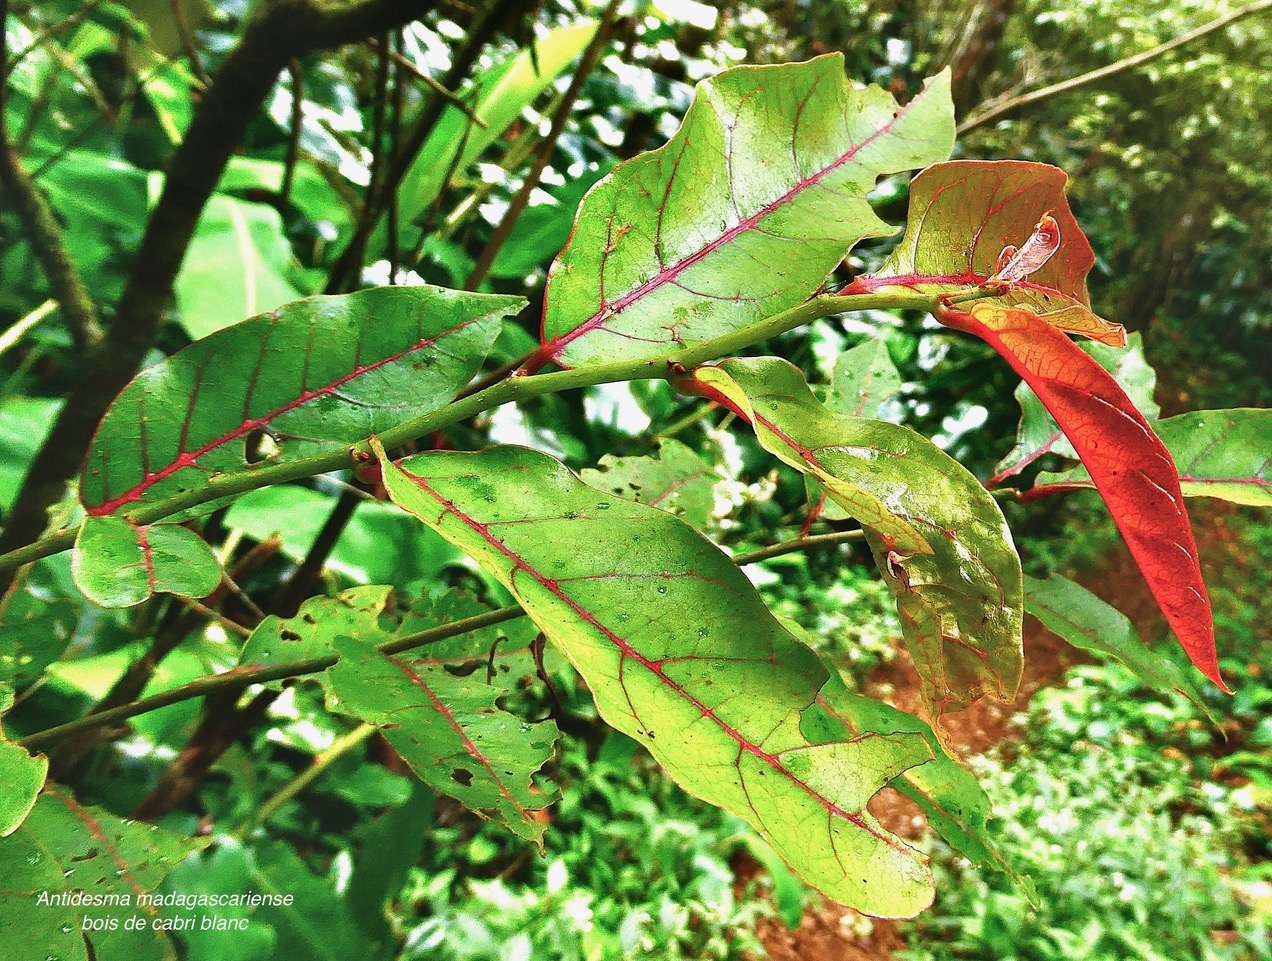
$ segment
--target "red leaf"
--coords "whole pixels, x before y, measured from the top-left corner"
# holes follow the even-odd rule
[[[929,166],[912,181],[906,234],[877,274],[858,278],[848,292],[865,292],[896,287],[952,295],[998,280],[1011,286],[998,302],[1029,309],[1045,318],[1052,326],[1114,346],[1126,346],[1124,329],[1097,316],[1090,309],[1086,278],[1094,262],[1094,253],[1073,215],[1065,195],[1066,173],[1050,165],[1020,161],[955,161]]]
[[[1087,354],[1039,316],[1027,310],[977,302],[968,312],[945,309],[940,318],[946,325],[976,335],[991,345],[1035,391],[1067,436],[1092,477],[1168,621],[1194,665],[1227,692],[1218,668],[1212,613],[1197,558],[1197,550],[1183,501],[1177,469],[1168,451],[1114,379]]]

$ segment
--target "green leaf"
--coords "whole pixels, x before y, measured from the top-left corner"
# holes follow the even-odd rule
[[[81,497],[89,515],[109,515],[131,504],[165,498],[201,486],[208,477],[249,472],[258,461],[275,463],[346,446],[411,417],[434,411],[451,401],[477,371],[504,318],[524,306],[522,298],[462,293],[423,286],[378,288],[344,296],[307,298],[215,333],[140,373],[112,403],[91,445],[81,483]]]
[[[714,467],[685,445],[673,439],[660,440],[658,457],[617,457],[606,454],[599,462],[600,469],[586,469],[580,472],[580,479],[590,486],[626,499],[660,508],[681,517],[688,523],[700,529],[711,526],[715,507],[714,489],[719,476]]]
[[[287,844],[269,839],[245,850],[232,837],[216,836],[216,849],[188,860],[171,874],[167,887],[183,894],[233,895],[251,892],[288,898],[285,904],[268,903],[244,910],[238,907],[186,910],[168,909],[171,918],[221,917],[248,920],[246,931],[203,931],[200,924],[182,934],[190,950],[186,961],[271,961],[285,957],[313,961],[348,961],[352,958],[381,958],[385,946],[368,940],[367,934],[354,923],[347,906],[328,880],[316,877]]]
[[[836,503],[862,524],[879,567],[897,602],[905,637],[923,682],[922,691],[928,709],[937,714],[966,705],[987,690],[1006,702],[1013,698],[1022,674],[1022,572],[1007,524],[993,498],[967,470],[919,434],[898,425],[836,414],[817,402],[797,367],[777,358],[744,358],[696,369],[692,378],[700,392],[729,406],[751,423],[762,446],[793,467],[815,478]]]
[[[597,22],[585,19],[535,38],[532,49],[525,49],[484,72],[471,89],[460,92],[473,114],[485,124],[479,127],[461,109],[448,105],[406,174],[399,189],[401,223],[416,221],[428,212],[445,186],[450,171],[463,172],[492,145],[537,97],[583,52],[597,31]],[[377,256],[388,249],[388,229],[383,223],[373,235],[370,249]],[[418,231],[398,237],[401,249],[411,249],[418,239]]]
[[[76,604],[60,592],[54,566],[61,562],[57,559],[45,559],[37,563],[20,568],[8,590],[0,600],[0,684],[7,684],[20,691],[34,683],[49,665],[59,659],[74,635],[80,615]]]
[[[604,494],[585,485],[550,456],[524,448],[497,447],[479,454],[435,453],[416,455],[395,466],[380,454],[386,485],[393,500],[456,543],[504,585],[584,676],[607,723],[643,743],[676,781],[692,794],[746,818],[807,882],[838,900],[875,915],[912,916],[929,904],[933,892],[925,859],[879,826],[864,808],[871,795],[900,772],[933,756],[922,737],[902,734],[813,743],[799,729],[828,675],[818,659],[773,618],[748,580],[724,554],[681,521],[665,512]]]
[[[30,812],[45,781],[48,769],[48,759],[42,755],[33,757],[22,747],[9,741],[0,723],[0,812],[0,838],[8,837],[20,826]],[[0,716],[13,706],[13,689],[4,684],[0,684]]]
[[[1119,661],[1150,688],[1166,695],[1179,693],[1195,703],[1210,716],[1198,691],[1185,673],[1171,661],[1155,653],[1144,644],[1131,622],[1124,614],[1081,586],[1061,576],[1054,575],[1045,580],[1025,577],[1027,612],[1068,643],[1103,658],[1111,657]]]
[[[335,695],[332,705],[381,728],[382,734],[417,775],[434,790],[455,798],[481,816],[496,820],[521,837],[539,842],[548,823],[536,815],[555,801],[555,794],[536,789],[531,776],[552,757],[558,729],[550,720],[533,726],[496,707],[496,698],[507,690],[487,682],[484,671],[471,671],[465,676],[454,676],[444,661],[425,648],[418,657],[406,654],[389,657],[353,638],[336,637],[335,646],[342,659],[327,672]]]
[[[249,317],[272,310],[303,295],[291,282],[292,254],[279,213],[273,207],[214,193],[203,211],[175,286],[179,322],[192,339],[198,340]]]
[[[403,586],[434,579],[444,567],[461,561],[462,554],[434,533],[418,525],[390,504],[365,501],[358,504],[329,556],[326,568],[359,583],[394,583]],[[290,484],[254,489],[236,500],[224,517],[225,525],[261,542],[276,534],[281,538],[281,553],[299,564],[308,555],[318,535],[336,506],[336,498],[308,487]]]
[[[81,526],[72,557],[72,573],[76,584],[88,599],[105,608],[121,608],[136,605],[159,593],[169,593],[183,597],[200,598],[211,594],[221,582],[221,568],[210,547],[194,532],[176,524],[136,525],[121,516],[87,516]]]
[[[1189,497],[1213,497],[1241,504],[1264,507],[1272,506],[1272,479],[1268,454],[1268,439],[1272,434],[1272,412],[1266,409],[1239,408],[1227,410],[1194,411],[1155,422],[1151,426],[1171,454],[1178,469],[1182,493]],[[1040,474],[1033,490],[1040,494],[1057,490],[1094,487],[1088,470],[1079,466],[1067,472]]]
[[[842,56],[834,53],[803,64],[734,68],[701,83],[679,131],[667,145],[621,164],[583,201],[569,244],[552,267],[547,288],[541,357],[569,367],[660,355],[672,345],[698,343],[793,307],[817,290],[851,247],[864,238],[890,235],[894,230],[876,216],[866,198],[879,176],[926,165],[947,157],[954,141],[948,71],[935,78],[903,108],[879,86],[856,90],[846,82]]]
[[[851,737],[868,732],[913,732],[925,737],[935,759],[906,771],[890,785],[920,807],[928,823],[954,850],[974,863],[1005,873],[1032,893],[1032,884],[1016,872],[995,847],[987,826],[992,814],[991,802],[973,775],[945,752],[932,728],[921,720],[874,699],[850,691],[836,676],[819,693],[819,701]]]
[[[29,464],[42,446],[64,403],[61,399],[30,397],[7,397],[0,401],[0,511],[7,511],[13,504]]]
[[[339,235],[346,235],[352,228],[352,221],[348,205],[339,192],[334,189],[314,163],[301,156],[295,165],[293,180],[288,198],[309,220],[333,222]],[[262,192],[280,194],[283,185],[287,166],[285,162],[245,156],[233,156],[229,161],[217,187],[218,194],[250,194]]]
[[[547,266],[569,239],[576,211],[584,196],[598,180],[610,172],[613,166],[611,162],[595,170],[589,170],[580,176],[569,180],[563,187],[547,192],[548,202],[529,207],[520,215],[490,268],[490,277],[521,280],[535,270]]]
[[[496,699],[508,692],[511,683],[535,670],[529,648],[536,632],[526,621],[495,625],[392,656],[382,654],[372,646],[488,612],[489,608],[453,591],[408,603],[386,586],[349,589],[336,597],[306,600],[295,618],[268,617],[245,643],[240,665],[253,668],[336,653],[341,660],[322,675],[332,708],[376,725],[421,780],[485,817],[496,819],[523,838],[539,841],[547,824],[535,815],[554,801],[555,795],[532,787],[531,777],[551,756],[557,732],[553,722],[531,725],[496,706]]]
[[[882,404],[893,397],[902,387],[902,377],[891,358],[886,340],[882,338],[874,338],[839,354],[834,366],[830,388],[824,404],[834,412],[848,416],[872,418],[876,417]]]
[[[161,915],[160,908],[146,901],[171,867],[207,841],[179,836],[151,825],[122,820],[95,807],[82,805],[63,789],[47,786],[18,831],[0,841],[0,873],[5,878],[6,910],[0,914],[0,957],[29,958],[34,944],[40,953],[70,961],[175,961],[176,953],[167,935],[151,926]],[[68,901],[79,891],[102,903],[75,906]],[[130,930],[124,922],[134,916],[144,923]]]
[[[1026,382],[1022,381],[1014,392],[1022,412],[1015,448],[995,466],[996,474],[989,482],[991,486],[1019,472],[1045,454],[1050,453],[1077,461],[1078,455],[1055,420]],[[1079,347],[1091,356],[1118,381],[1136,407],[1150,420],[1156,418],[1160,410],[1154,399],[1156,373],[1144,357],[1141,333],[1136,332],[1129,335],[1125,350],[1093,342],[1080,343]]]
[[[932,294],[954,294],[980,286],[996,273],[998,256],[1007,246],[1024,247],[1044,217],[1052,216],[1058,236],[1058,249],[1039,269],[1001,291],[994,303],[1026,309],[1045,318],[1053,327],[1121,347],[1127,342],[1124,329],[1092,313],[1085,279],[1094,262],[1094,252],[1070,210],[1065,193],[1067,175],[1056,166],[1024,161],[955,161],[935,165],[921,172],[911,184],[907,229],[901,241],[877,274],[857,279],[851,291],[868,292],[897,286]]]

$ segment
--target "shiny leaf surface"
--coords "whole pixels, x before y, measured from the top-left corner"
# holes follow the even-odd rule
[[[931,880],[924,858],[886,831],[864,810],[871,795],[902,771],[933,757],[925,739],[913,733],[811,741],[800,729],[822,710],[815,697],[829,676],[817,657],[774,620],[745,576],[725,555],[678,519],[666,513],[591,489],[547,455],[521,448],[497,447],[479,454],[433,453],[406,458],[399,467],[382,460],[386,484],[394,501],[449,538],[503,583],[586,679],[603,717],[615,728],[641,741],[686,791],[748,819],[805,880],[836,899],[875,915],[911,916],[931,902]]]
[[[174,524],[136,525],[125,518],[113,516],[87,516],[83,522],[72,557],[72,573],[76,584],[87,598],[102,607],[121,608],[136,605],[159,593],[169,593],[183,597],[200,598],[212,593],[221,581],[222,571],[210,547],[193,531]]]
[[[923,437],[899,425],[836,414],[815,399],[797,367],[776,358],[744,358],[697,369],[692,377],[709,395],[723,400],[753,425],[761,445],[792,466],[816,479],[831,499],[863,525],[878,565],[897,601],[905,636],[923,681],[923,695],[930,710],[937,714],[964,706],[988,690],[1004,701],[1013,698],[1022,670],[1021,638],[1023,610],[1021,567],[1006,522],[993,499],[969,472]]]
[[[1033,389],[1068,437],[1093,479],[1167,619],[1194,665],[1222,688],[1218,667],[1212,614],[1174,462],[1163,444],[1111,375],[1059,331],[1031,311],[978,302],[968,311],[945,310],[941,318],[946,325],[974,334],[989,343]]]
[[[854,89],[846,82],[842,57],[836,53],[802,64],[734,68],[702,82],[679,131],[666,146],[621,164],[587,196],[580,209],[571,239],[551,269],[546,297],[541,358],[572,367],[657,355],[675,346],[700,342],[795,306],[815,292],[852,246],[864,238],[890,235],[894,230],[876,216],[865,198],[879,176],[923,166],[947,157],[954,141],[948,72],[935,78],[903,108],[881,88]]]
[[[408,418],[430,412],[450,402],[475,373],[498,332],[502,318],[519,310],[521,298],[452,292],[433,287],[385,287],[344,296],[307,298],[217,332],[140,373],[116,398],[94,436],[81,482],[81,497],[89,515],[107,515],[138,502],[166,497],[200,486],[208,477],[250,471],[256,463],[273,463],[346,446]]]

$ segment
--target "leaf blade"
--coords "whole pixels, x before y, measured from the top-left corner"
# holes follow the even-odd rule
[[[1069,208],[1065,194],[1066,174],[1055,166],[1025,161],[952,161],[933,165],[920,173],[911,184],[907,229],[900,244],[876,274],[858,281],[861,289],[875,290],[897,285],[930,293],[954,294],[986,284],[997,271],[997,257],[1004,247],[1027,243],[1041,215],[1053,214],[1060,239],[1059,248],[1029,278],[1008,285],[997,301],[1032,310],[1057,328],[1117,347],[1125,345],[1125,330],[1092,313],[1085,279],[1094,262],[1094,252]]]
[[[933,79],[903,108],[882,89],[850,90],[837,54],[794,65],[734,68],[702,83],[679,131],[666,146],[621,164],[583,200],[571,239],[549,272],[540,357],[570,367],[659,354],[674,344],[693,344],[794,306],[816,290],[852,246],[864,238],[892,233],[865,201],[878,176],[946,158],[954,143],[948,71]],[[773,290],[755,296],[757,268]],[[790,157],[775,158],[774,141],[790,144]]]
[[[1005,520],[993,499],[972,475],[919,434],[898,425],[836,414],[815,400],[799,369],[777,358],[739,358],[696,369],[692,379],[725,402],[752,425],[762,446],[786,463],[814,478],[835,502],[863,525],[882,574],[896,599],[906,639],[923,680],[924,701],[935,714],[965,706],[987,689],[1006,702],[1013,697],[1022,673],[1023,588],[1020,564]]]
[[[1032,312],[991,303],[976,303],[968,311],[944,310],[940,318],[946,325],[973,334],[990,344],[1029,384],[1054,417],[1089,470],[1149,586],[1185,651],[1199,670],[1226,691],[1218,669],[1212,613],[1175,465],[1166,448],[1111,375],[1063,334]]]
[[[1153,428],[1178,465],[1181,490],[1185,497],[1213,497],[1248,506],[1272,507],[1272,459],[1265,453],[1267,437],[1272,436],[1272,412],[1261,408],[1239,408],[1227,410],[1194,411],[1153,422]],[[1030,495],[1036,496],[1056,490],[1095,487],[1089,472],[1080,466],[1068,471],[1040,474]]]
[[[274,463],[351,444],[406,418],[435,410],[451,400],[475,373],[497,333],[500,320],[524,306],[521,298],[451,292],[433,287],[391,287],[334,297],[309,297],[210,335],[139,374],[112,403],[91,444],[79,490],[88,515],[106,516],[134,504],[174,495],[204,482],[208,476],[250,471],[257,461]],[[248,444],[269,435],[276,452],[252,452]]]
[[[815,656],[773,620],[744,576],[725,556],[673,516],[643,505],[615,500],[587,487],[546,454],[499,446],[478,454],[434,453],[408,457],[400,467],[379,456],[393,500],[450,539],[500,580],[589,682],[602,714],[612,726],[642,741],[677,782],[696,795],[749,819],[806,880],[830,895],[876,915],[910,916],[930,902],[931,888],[924,858],[881,829],[863,809],[869,797],[899,772],[932,756],[922,737],[874,735],[851,741],[812,744],[798,730],[800,712],[812,706],[827,673]],[[741,686],[759,666],[763,682]],[[818,831],[790,829],[816,818]],[[876,876],[862,879],[856,867],[868,864]],[[702,583],[712,587],[705,596],[694,592]]]

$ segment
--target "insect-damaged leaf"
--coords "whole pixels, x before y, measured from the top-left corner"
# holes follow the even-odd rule
[[[973,862],[1008,874],[1033,897],[1032,884],[1012,868],[995,847],[987,828],[992,812],[991,802],[973,774],[946,754],[932,729],[921,720],[874,699],[850,691],[839,677],[833,677],[819,693],[819,702],[826,710],[829,723],[840,725],[849,736],[858,736],[866,732],[913,732],[924,736],[933,751],[934,760],[907,770],[889,785],[918,805],[931,827],[956,851]]]
[[[14,959],[32,957],[32,946],[38,946],[38,957],[52,956],[68,961],[175,961],[177,954],[167,934],[150,926],[162,910],[141,900],[159,886],[170,867],[208,842],[176,835],[151,825],[125,821],[96,808],[81,804],[64,789],[48,786],[37,800],[29,816],[13,834],[0,840],[0,874],[4,875],[5,910],[0,913],[0,956]],[[107,907],[69,904],[69,898],[77,892],[104,897]],[[89,930],[84,921],[116,918],[121,921],[114,930]],[[139,916],[146,922],[139,929],[126,929],[121,918]],[[40,904],[41,895],[46,893],[51,900]]]
[[[105,608],[122,608],[139,604],[157,593],[169,593],[184,597],[201,598],[211,594],[220,583],[222,574],[219,563],[208,544],[194,532],[175,524],[137,525],[122,516],[90,516],[83,521],[72,557],[72,573],[76,584],[88,599]]]
[[[479,367],[504,318],[525,305],[521,298],[455,292],[423,286],[379,288],[348,295],[302,299],[208,336],[139,374],[112,403],[91,444],[81,483],[81,498],[89,515],[108,515],[134,503],[168,497],[202,485],[209,477],[250,471],[259,463],[273,463],[340,448],[410,418],[434,411],[452,400]]]
[[[925,739],[915,733],[813,741],[801,732],[829,675],[814,654],[786,631],[766,609],[755,590],[728,557],[678,519],[664,512],[590,489],[548,455],[521,448],[499,447],[477,454],[438,452],[407,457],[399,467],[383,461],[386,486],[396,502],[450,539],[501,581],[586,679],[607,722],[640,741],[688,792],[748,819],[807,882],[842,902],[879,916],[912,916],[931,902],[932,886],[925,858],[882,829],[864,808],[871,795],[902,771],[933,758]]]
[[[1272,410],[1239,407],[1239,409],[1196,411],[1154,422],[1153,428],[1178,465],[1181,490],[1186,497],[1212,497],[1250,506],[1272,507],[1272,459],[1268,452],[1268,440],[1272,435]],[[1095,486],[1088,471],[1080,466],[1066,472],[1040,474],[1031,494]]]
[[[692,377],[704,393],[726,403],[753,425],[761,445],[792,466],[816,479],[832,500],[863,525],[877,563],[897,601],[903,629],[923,682],[922,691],[929,709],[938,714],[967,705],[986,690],[1007,701],[1014,696],[1022,672],[1022,572],[1007,525],[994,500],[968,471],[919,434],[898,425],[837,414],[816,401],[798,368],[777,358],[744,358],[696,369]]]
[[[627,499],[654,506],[682,517],[695,528],[702,529],[711,525],[715,505],[714,488],[720,477],[715,468],[687,446],[669,437],[660,442],[659,456],[627,457],[603,456],[599,463],[600,470],[586,469],[580,472],[580,478],[591,486]]]
[[[1063,430],[1092,477],[1168,621],[1194,665],[1223,688],[1218,668],[1212,614],[1174,462],[1163,444],[1111,375],[1063,334],[1033,312],[987,303],[976,303],[968,311],[944,310],[939,317],[944,324],[976,335],[991,345],[1032,388]]]
[[[1064,193],[1067,178],[1063,171],[1050,165],[1019,161],[955,161],[933,165],[919,174],[911,184],[907,230],[899,245],[876,275],[859,279],[856,286],[864,291],[899,286],[930,293],[952,294],[984,284],[998,269],[998,259],[1005,246],[1025,245],[1034,234],[1040,217],[1050,212],[1059,233],[1059,248],[1024,280],[1014,281],[998,302],[1031,309],[1057,328],[1116,346],[1125,345],[1125,330],[1098,317],[1091,311],[1085,278],[1094,262],[1094,253],[1073,216]]]
[[[337,653],[341,659],[321,676],[333,708],[376,725],[418,777],[436,791],[451,796],[482,816],[498,820],[521,837],[538,842],[547,824],[537,814],[555,801],[555,791],[533,787],[531,777],[551,756],[558,729],[552,721],[531,724],[497,707],[496,701],[516,680],[535,670],[529,647],[537,632],[525,620],[492,626],[389,656],[374,646],[491,611],[456,591],[408,602],[383,585],[350,589],[333,598],[311,598],[294,618],[266,618],[246,642],[240,664],[248,669]]]
[[[903,108],[879,86],[856,90],[846,82],[842,56],[836,53],[802,64],[734,68],[701,83],[679,131],[666,146],[621,164],[587,196],[580,209],[571,240],[552,267],[547,288],[540,359],[578,367],[663,353],[673,346],[701,342],[796,305],[816,291],[852,246],[864,238],[890,235],[894,230],[875,215],[866,199],[880,175],[924,166],[947,157],[954,141],[948,71],[935,78]]]

